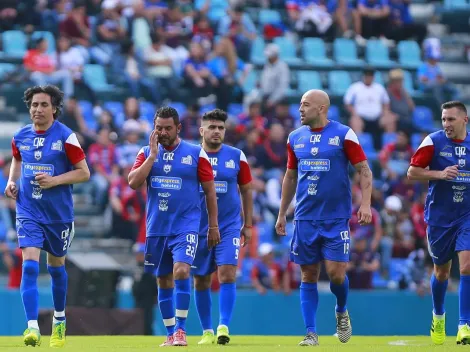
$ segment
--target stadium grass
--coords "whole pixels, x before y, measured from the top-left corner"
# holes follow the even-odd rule
[[[443,346],[433,346],[429,336],[375,336],[371,337],[355,336],[346,344],[342,344],[333,336],[320,336],[320,346],[314,347],[301,347],[296,345],[303,337],[283,336],[238,336],[234,335],[229,345],[223,346],[214,345],[210,346],[197,346],[200,337],[191,335],[188,339],[189,347],[166,347],[162,349],[181,349],[187,351],[219,351],[226,349],[231,352],[244,351],[256,352],[267,351],[296,351],[311,348],[320,351],[362,352],[369,351],[378,351],[382,352],[391,351],[455,351],[470,350],[469,346],[460,346],[455,344],[455,337],[448,336],[446,342]],[[157,346],[164,340],[162,336],[147,337],[141,336],[68,336],[65,351],[77,352],[84,351],[103,351],[110,352],[117,351],[122,352],[126,351],[153,352],[161,349]],[[24,347],[21,335],[16,337],[0,337],[0,351],[23,351],[27,348],[30,350],[32,347]],[[35,349],[49,349],[49,336],[43,336],[42,345]]]

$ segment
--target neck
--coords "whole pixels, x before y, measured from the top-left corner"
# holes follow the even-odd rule
[[[213,153],[217,152],[222,148],[222,144],[216,145],[211,144],[204,141],[202,143],[203,148],[206,152],[210,152]]]
[[[467,131],[465,130],[463,131],[457,135],[456,134],[456,138],[454,139],[461,140],[465,140],[467,136]]]
[[[180,143],[181,139],[178,137],[180,136],[178,136],[173,143],[168,147],[173,148],[174,148]]]
[[[327,117],[325,116],[321,116],[319,119],[312,121],[309,125],[310,128],[312,129],[316,129],[325,127],[328,123]]]
[[[33,127],[35,131],[45,131],[49,129],[52,125],[54,121],[55,120],[53,120],[49,122],[44,124],[37,124],[33,123]]]

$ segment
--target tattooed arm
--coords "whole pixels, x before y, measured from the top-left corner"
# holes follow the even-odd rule
[[[368,164],[367,159],[354,165],[355,169],[356,169],[360,176],[360,186],[362,194],[362,199],[360,208],[358,212],[358,216],[359,222],[362,225],[370,223],[372,218],[371,211],[372,182],[373,178],[372,173]]]

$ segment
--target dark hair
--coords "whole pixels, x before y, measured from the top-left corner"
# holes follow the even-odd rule
[[[42,93],[46,94],[50,96],[52,106],[56,109],[55,113],[53,115],[54,119],[57,119],[60,115],[62,111],[64,103],[64,94],[57,86],[51,85],[45,85],[41,86],[35,86],[27,89],[24,93],[23,101],[25,102],[28,109],[29,110],[31,106],[32,100],[34,95]]]
[[[373,76],[375,73],[375,68],[368,66],[370,67],[365,67],[362,72],[364,76]]]
[[[456,108],[461,111],[467,115],[467,110],[465,104],[459,101],[448,101],[450,102],[445,102],[441,107],[442,110],[447,109]]]
[[[202,121],[212,121],[210,120],[220,121],[225,123],[228,117],[226,112],[224,110],[218,109],[214,109],[203,114],[202,119]]]
[[[162,119],[172,118],[176,126],[180,123],[178,111],[172,107],[162,107],[157,110],[157,111],[154,118],[154,126],[157,118],[164,118]]]
[[[151,37],[151,40],[152,44],[160,43],[162,41],[163,37],[157,33],[152,33],[150,37]]]

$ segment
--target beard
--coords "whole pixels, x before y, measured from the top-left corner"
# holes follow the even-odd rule
[[[177,138],[177,136],[173,137],[161,138],[163,139],[159,140],[159,143],[163,145],[164,147],[168,147],[173,145],[173,144]]]

